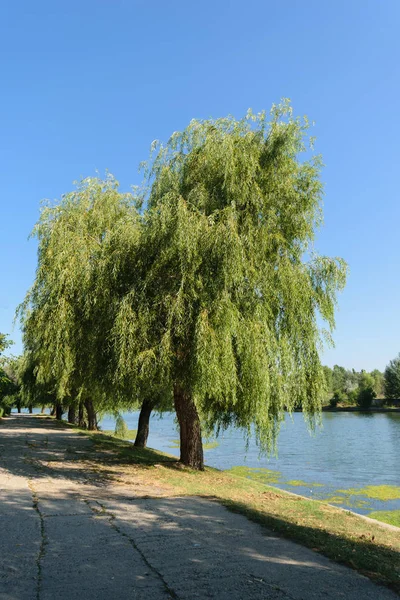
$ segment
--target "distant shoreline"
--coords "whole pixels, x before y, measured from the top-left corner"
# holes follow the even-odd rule
[[[400,413],[400,407],[387,408],[383,407],[372,407],[368,409],[353,406],[349,407],[338,407],[322,406],[322,412],[350,412],[373,413]],[[303,412],[301,408],[297,408],[292,412]]]
[[[361,412],[368,413],[375,412],[379,413],[394,412],[400,412],[400,407],[387,408],[383,407],[372,407],[368,409],[357,407],[337,407],[323,406],[322,409],[323,412]]]

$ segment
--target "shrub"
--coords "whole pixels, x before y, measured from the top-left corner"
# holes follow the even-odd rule
[[[360,408],[369,409],[371,406],[373,401],[376,396],[376,394],[372,387],[367,387],[365,388],[360,390],[358,394],[357,401],[357,403]]]
[[[127,439],[129,436],[129,430],[126,423],[122,417],[121,415],[118,415],[116,419],[115,431],[114,432],[115,436],[122,439]]]
[[[360,392],[361,391],[357,388],[348,393],[348,404],[353,405],[358,403],[358,397]]]
[[[339,390],[336,390],[334,394],[330,401],[330,405],[331,407],[335,407],[340,403],[346,403],[347,401],[347,396],[343,391]]]

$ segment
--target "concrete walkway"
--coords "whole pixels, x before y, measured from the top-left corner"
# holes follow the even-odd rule
[[[143,498],[143,490],[103,482],[95,473],[79,469],[71,458],[90,452],[91,440],[71,430],[60,427],[56,423],[23,415],[0,421],[0,600],[43,600],[194,599],[242,600],[280,599],[301,600],[322,599],[393,600],[398,597],[389,590],[375,585],[370,580],[303,547],[270,534],[242,516],[231,513],[216,503],[197,498]]]

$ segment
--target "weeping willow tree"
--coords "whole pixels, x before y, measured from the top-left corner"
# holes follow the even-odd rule
[[[55,392],[55,380],[49,378],[45,381],[38,381],[37,377],[38,365],[34,362],[32,353],[25,351],[23,355],[19,357],[17,368],[17,374],[20,387],[20,401],[24,407],[28,407],[31,412],[34,407],[41,407],[43,413],[46,407],[51,407],[53,412],[57,419],[61,419],[63,412],[63,405],[58,399]]]
[[[66,195],[55,205],[45,204],[33,233],[38,239],[38,263],[35,281],[19,311],[22,322],[25,350],[31,364],[35,365],[34,374],[37,386],[53,389],[59,405],[63,402],[70,404],[76,398],[80,405],[80,414],[86,408],[88,429],[97,428],[96,410],[116,407],[115,403],[127,401],[114,388],[110,366],[112,362],[109,336],[113,326],[119,295],[124,286],[120,276],[129,270],[130,256],[135,254],[139,229],[139,220],[133,195],[119,193],[118,184],[111,175],[105,181],[95,178],[86,179],[79,183],[76,190]],[[72,406],[74,416],[76,406]]]
[[[19,393],[20,389],[17,372],[17,369],[19,358],[10,356],[6,357],[2,356],[3,351],[13,344],[8,338],[8,335],[0,332],[0,417],[10,414],[12,406],[16,404],[20,413],[21,406]]]
[[[271,109],[270,117],[249,113],[239,122],[231,117],[216,120],[192,121],[186,130],[174,134],[165,147],[156,146],[148,167],[150,189],[141,246],[141,277],[119,307],[114,333],[120,348],[120,369],[135,363],[144,385],[157,378],[173,397],[180,430],[181,462],[196,469],[203,469],[201,423],[216,429],[232,424],[254,433],[260,448],[266,451],[272,450],[285,411],[300,405],[311,424],[320,410],[325,377],[318,357],[321,345],[333,329],[336,294],[345,284],[346,266],[342,259],[321,257],[311,252],[314,233],[322,218],[321,205],[323,186],[320,179],[321,159],[310,152],[313,142],[307,120],[294,117],[287,101]],[[328,325],[326,331],[318,325],[324,322]]]

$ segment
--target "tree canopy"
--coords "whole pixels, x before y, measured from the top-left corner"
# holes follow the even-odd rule
[[[386,398],[391,400],[400,398],[400,353],[397,357],[390,361],[385,370],[384,377],[384,382],[385,394]]]
[[[123,277],[129,265],[129,257],[136,243],[138,219],[132,195],[118,192],[118,183],[111,175],[103,181],[97,178],[89,178],[79,183],[76,190],[66,195],[55,205],[45,204],[33,233],[39,240],[38,263],[35,281],[20,310],[24,335],[24,345],[38,385],[45,386],[49,394],[52,389],[60,402],[73,398],[80,398],[87,406],[90,427],[95,426],[94,406],[115,408],[109,393],[112,387],[109,335],[113,325],[116,299],[123,288]]]
[[[185,131],[173,135],[165,147],[159,145],[148,166],[150,189],[140,244],[143,263],[142,275],[122,303],[115,330],[120,348],[130,347],[131,354],[121,353],[125,361],[138,363],[138,368],[148,373],[150,386],[154,373],[147,366],[149,362],[156,365],[164,385],[172,390],[181,433],[181,461],[202,468],[199,414],[209,427],[225,427],[232,422],[249,433],[253,424],[259,445],[266,450],[272,447],[285,410],[301,405],[306,415],[313,416],[320,408],[325,381],[318,353],[324,334],[318,327],[318,317],[333,329],[336,294],[345,284],[346,268],[343,260],[321,257],[311,252],[315,229],[321,221],[322,184],[320,180],[321,159],[317,156],[301,160],[300,155],[309,152],[308,121],[293,117],[289,103],[272,107],[270,122],[265,114],[255,115],[250,112],[240,122],[231,117],[216,120],[192,121]],[[133,321],[136,325],[133,333],[128,326]]]
[[[311,423],[320,406],[327,380],[318,353],[334,327],[336,295],[346,282],[346,265],[342,259],[318,256],[313,250],[314,233],[322,219],[321,157],[313,155],[308,120],[294,117],[287,101],[272,108],[270,115],[248,113],[242,120],[228,118],[191,122],[185,131],[173,135],[165,146],[156,143],[146,169],[146,183],[139,195],[121,194],[114,177],[86,179],[54,205],[45,205],[34,231],[39,243],[37,278],[20,309],[27,357],[27,374],[61,402],[73,403],[73,398],[85,403],[90,427],[95,426],[95,410],[115,410],[134,401],[146,405],[146,419],[154,406],[173,401],[180,428],[181,461],[195,468],[203,468],[202,428],[219,429],[235,423],[249,435],[253,431],[262,450],[272,450],[284,411],[300,406]]]
[[[17,379],[15,366],[17,361],[14,357],[6,357],[2,356],[3,352],[14,343],[10,341],[7,334],[0,333],[0,418],[4,413],[8,414],[19,390]]]

